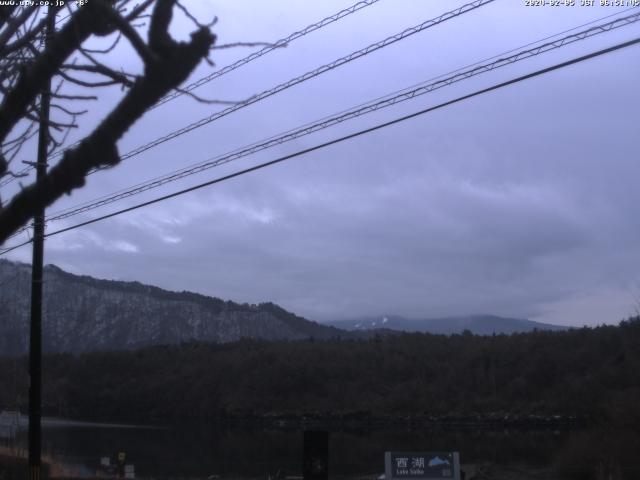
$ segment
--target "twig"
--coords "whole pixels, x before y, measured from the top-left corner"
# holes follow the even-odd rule
[[[265,47],[284,48],[289,45],[286,43],[280,43],[258,42],[232,42],[234,43],[221,44],[212,46],[211,50],[220,49],[224,49],[242,47]]]

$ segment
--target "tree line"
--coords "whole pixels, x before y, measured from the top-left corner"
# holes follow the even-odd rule
[[[467,416],[492,414],[519,415],[569,415],[640,427],[640,318],[633,318],[616,325],[555,332],[541,331],[509,335],[475,336],[468,332],[449,336],[413,333],[344,340],[263,341],[247,339],[227,344],[188,343],[180,345],[151,347],[130,351],[46,355],[43,362],[43,409],[45,414],[96,420],[148,422],[163,422],[241,417],[318,416]],[[26,409],[28,381],[27,358],[0,358],[0,406]]]

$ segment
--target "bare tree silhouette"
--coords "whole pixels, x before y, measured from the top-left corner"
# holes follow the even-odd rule
[[[130,127],[155,103],[183,82],[202,60],[206,60],[216,38],[209,29],[215,22],[203,26],[178,0],[144,0],[135,4],[130,0],[90,0],[43,8],[35,6],[0,6],[0,92],[2,99],[0,106],[0,186],[25,173],[17,167],[17,155],[43,125],[48,131],[48,148],[50,152],[62,148],[69,130],[78,127],[77,118],[87,111],[86,104],[98,98],[93,90],[119,84],[124,92],[121,99],[93,130],[78,142],[67,148],[45,176],[22,189],[5,202],[0,199],[0,245],[30,220],[38,209],[46,207],[63,195],[83,186],[87,174],[93,169],[113,167],[121,161],[116,143]],[[127,40],[143,64],[142,71],[134,74],[109,66],[109,57],[122,39]],[[175,41],[168,32],[175,8],[195,23],[195,29],[187,42]],[[39,106],[42,93],[51,82],[51,118],[40,118]],[[97,37],[114,38],[108,47],[92,50],[87,44]],[[47,36],[47,24],[53,21],[51,16],[57,16],[60,27]],[[146,41],[140,33],[144,28],[148,32]]]

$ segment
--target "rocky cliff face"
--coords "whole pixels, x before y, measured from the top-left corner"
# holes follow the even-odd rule
[[[156,344],[171,344],[192,341],[230,342],[244,338],[279,339],[329,338],[340,335],[343,331],[303,319],[271,303],[256,305],[239,304],[188,292],[172,292],[139,283],[102,280],[70,274],[53,265],[47,265],[44,271],[43,349],[49,352],[81,352],[95,350],[127,349]],[[30,265],[0,260],[0,355],[13,355],[25,353],[28,348],[30,304]]]

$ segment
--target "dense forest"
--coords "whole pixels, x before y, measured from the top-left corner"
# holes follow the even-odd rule
[[[44,413],[86,419],[168,423],[179,420],[239,417],[334,416],[387,418],[401,416],[460,418],[490,416],[564,415],[632,426],[640,430],[640,317],[613,326],[495,336],[409,334],[377,336],[369,340],[243,341],[226,344],[189,343],[180,345],[152,347],[131,351],[49,355],[44,357]],[[0,358],[0,406],[26,408],[27,388],[27,358]]]

